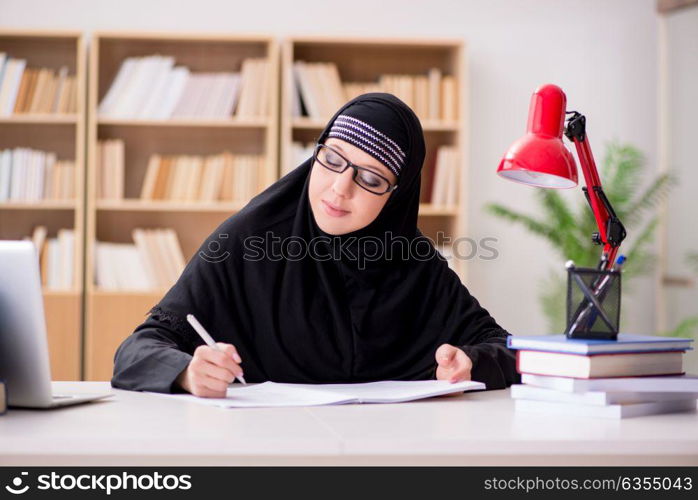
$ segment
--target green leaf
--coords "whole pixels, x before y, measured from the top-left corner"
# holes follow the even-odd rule
[[[556,233],[555,228],[528,215],[520,213],[499,204],[492,203],[485,206],[486,211],[510,222],[522,225],[533,233],[546,239],[552,244],[558,248],[562,248],[562,241],[560,235]]]
[[[666,198],[671,189],[677,184],[677,177],[671,173],[666,173],[657,177],[630,205],[627,209],[627,213],[623,213],[623,221],[626,227],[633,227],[641,221],[643,215],[650,210],[656,208],[661,201]]]

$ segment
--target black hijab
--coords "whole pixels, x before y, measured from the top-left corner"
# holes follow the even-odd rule
[[[506,334],[481,307],[417,228],[421,172],[425,154],[424,135],[418,118],[408,106],[391,94],[371,93],[357,97],[338,110],[317,141],[324,142],[336,118],[343,113],[361,116],[390,133],[405,145],[405,165],[400,172],[398,185],[375,220],[364,228],[338,237],[326,234],[316,224],[307,195],[312,162],[310,158],[250,201],[241,211],[227,219],[211,234],[188,264],[177,282],[151,311],[151,318],[134,333],[159,324],[181,337],[177,346],[190,353],[202,342],[184,318],[192,312],[217,341],[235,344],[242,358],[243,373],[248,382],[270,381],[307,383],[360,382],[379,380],[408,380],[434,378],[434,352],[443,342],[463,346]],[[355,257],[367,240],[391,237],[401,240],[390,258],[386,253],[363,262]],[[125,380],[137,376],[129,370],[137,358],[122,346],[115,369],[115,385],[130,386]],[[316,241],[314,253],[333,256],[327,259],[297,257],[302,242]],[[268,252],[273,239],[289,242],[286,252],[296,257],[281,258]]]

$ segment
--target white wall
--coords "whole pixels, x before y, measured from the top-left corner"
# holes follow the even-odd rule
[[[205,31],[273,34],[279,36],[317,34],[383,36],[429,36],[462,37],[468,42],[470,63],[471,132],[469,225],[472,238],[491,236],[498,238],[499,259],[492,261],[474,261],[470,267],[469,289],[504,327],[515,333],[544,333],[545,323],[540,315],[537,299],[539,278],[550,269],[564,265],[548,246],[517,228],[482,213],[482,205],[489,201],[499,201],[534,213],[532,189],[504,181],[495,174],[496,165],[509,144],[524,132],[530,95],[539,84],[553,82],[565,89],[570,107],[586,114],[592,149],[600,162],[606,141],[615,138],[641,146],[653,168],[656,164],[657,50],[657,26],[654,0],[411,0],[354,0],[350,2],[310,0],[279,1],[169,0],[0,0],[0,27],[81,29],[87,31],[108,29]],[[649,332],[654,324],[652,280],[646,280],[624,304],[627,313],[626,331]],[[569,195],[582,198],[580,189]]]

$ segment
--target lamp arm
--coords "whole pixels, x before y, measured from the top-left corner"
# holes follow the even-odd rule
[[[592,235],[592,241],[597,244],[603,244],[603,249],[598,268],[602,270],[607,270],[612,268],[620,245],[627,233],[623,225],[617,216],[603,190],[597,168],[591,150],[586,132],[586,120],[584,116],[575,111],[568,120],[564,135],[575,144],[586,186],[582,188],[594,215],[599,231]]]

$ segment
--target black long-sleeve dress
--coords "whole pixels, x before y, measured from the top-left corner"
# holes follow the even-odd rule
[[[186,368],[196,347],[204,343],[184,319],[192,312],[216,341],[234,344],[243,360],[242,365],[247,382],[343,383],[382,380],[414,380],[435,378],[435,351],[443,342],[458,346],[473,360],[472,379],[484,382],[488,389],[504,388],[518,380],[513,352],[506,347],[507,334],[475,299],[417,228],[421,172],[425,151],[424,137],[417,117],[402,101],[388,94],[366,94],[349,102],[335,114],[353,114],[381,130],[391,129],[391,136],[401,135],[408,151],[405,166],[399,177],[399,189],[393,191],[377,218],[364,228],[338,237],[324,232],[316,224],[308,198],[308,183],[314,160],[308,160],[254,198],[241,211],[227,219],[204,241],[198,253],[191,258],[180,278],[116,352],[112,385],[118,388],[164,392],[178,391],[174,380]],[[367,260],[369,246],[382,241],[382,252]],[[318,140],[323,143],[329,131],[329,124]]]

